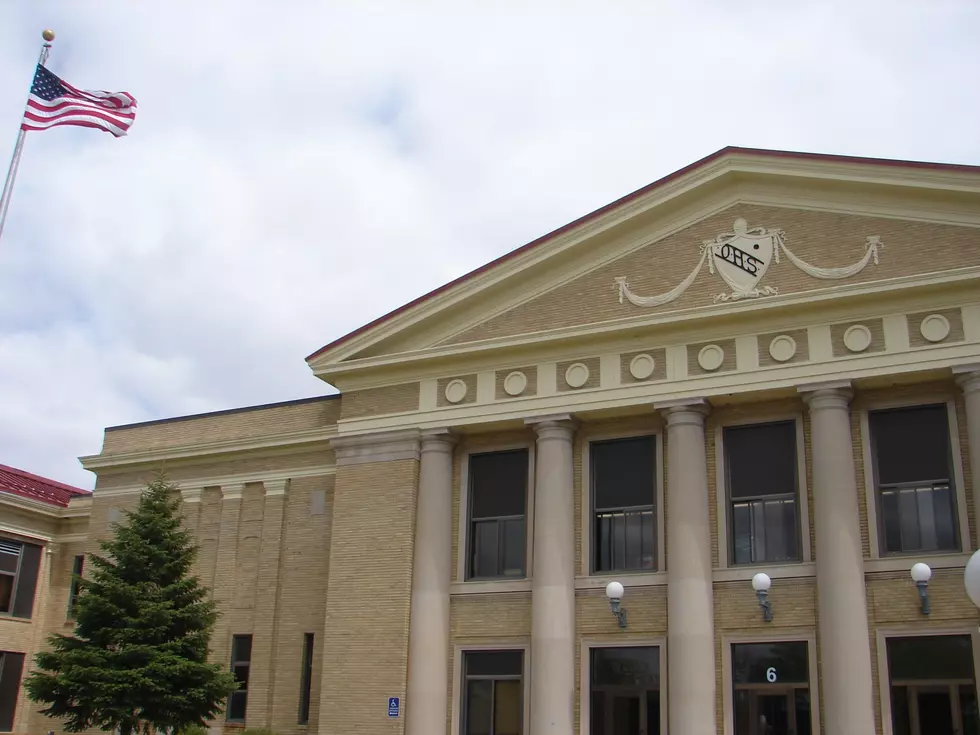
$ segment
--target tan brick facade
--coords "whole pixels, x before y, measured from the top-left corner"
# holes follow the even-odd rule
[[[889,636],[967,631],[979,647],[978,614],[963,588],[963,568],[980,541],[973,467],[980,452],[980,357],[980,313],[973,279],[980,280],[980,217],[958,210],[963,187],[940,209],[888,210],[886,191],[874,216],[841,209],[851,190],[843,186],[837,197],[789,206],[739,203],[715,207],[702,218],[622,257],[608,258],[603,249],[661,226],[655,209],[594,235],[593,267],[545,292],[510,294],[502,284],[496,309],[480,291],[473,297],[487,317],[447,338],[468,312],[467,300],[400,335],[382,331],[354,357],[323,358],[322,378],[336,370],[344,395],[108,429],[102,454],[82,461],[98,475],[90,510],[72,519],[12,511],[8,524],[50,539],[33,621],[0,620],[0,650],[36,651],[46,633],[65,630],[68,573],[74,554],[94,551],[115,517],[137,501],[139,487],[161,468],[182,487],[186,523],[201,547],[195,571],[215,595],[222,613],[212,644],[214,660],[228,665],[233,635],[253,635],[246,723],[213,722],[215,731],[268,726],[278,735],[371,733],[465,735],[464,652],[498,648],[524,651],[524,734],[590,733],[590,649],[628,645],[659,646],[662,719],[673,735],[696,735],[673,711],[705,716],[702,730],[734,735],[731,646],[738,642],[806,641],[815,733],[842,735],[842,711],[881,735],[892,735],[885,645]],[[892,555],[882,553],[882,518],[868,411],[926,404],[949,408],[949,462],[959,548]],[[773,421],[793,423],[797,444],[794,505],[799,521],[799,560],[736,565],[725,427]],[[860,259],[868,235],[882,238],[881,262],[839,282],[812,278],[785,260],[772,264],[763,284],[777,285],[780,293],[740,303],[714,302],[724,284],[706,269],[672,305],[640,311],[617,300],[613,278],[627,275],[636,294],[655,294],[676,286],[697,263],[699,243],[731,229],[736,216],[755,226],[782,228],[792,253],[817,266],[842,266]],[[635,572],[595,573],[592,441],[654,435],[655,568]],[[528,574],[469,580],[471,454],[518,448],[529,450],[524,555]],[[413,731],[409,691],[421,692],[445,730]],[[304,641],[315,636],[308,723],[299,723]],[[924,615],[908,570],[916,560],[931,564],[930,615]],[[766,622],[750,580],[760,570],[770,575],[772,622]],[[51,726],[23,701],[18,704],[17,733],[40,732]],[[849,698],[841,662],[849,654],[870,670]],[[611,580],[624,584],[625,629],[619,625],[603,590]],[[417,333],[429,336],[404,355],[382,355],[398,365],[388,370],[376,346],[407,345]],[[533,333],[536,338],[497,348],[467,342]],[[641,353],[654,357],[651,375],[637,379],[629,365]],[[415,533],[424,503],[439,520],[432,534]],[[516,369],[526,374],[526,390],[509,396],[503,382]],[[866,328],[871,340],[860,350],[844,338],[854,324]],[[722,348],[721,364],[704,366],[697,355],[709,345]],[[589,369],[582,385],[569,386],[565,372],[578,362]],[[849,518],[837,517],[825,498],[856,503]],[[444,390],[456,378],[466,385],[465,398],[450,403]],[[797,346],[792,356],[769,347],[784,336]],[[832,631],[858,631],[844,652]],[[683,664],[691,655],[701,668],[694,684]],[[430,682],[413,680],[413,671],[438,672]],[[386,711],[391,696],[402,703],[397,718]],[[555,274],[574,259],[557,252]],[[818,288],[827,298],[791,301]],[[410,640],[439,641],[427,651]],[[571,337],[564,327],[595,329]]]

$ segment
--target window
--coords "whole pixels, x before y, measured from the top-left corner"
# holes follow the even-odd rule
[[[21,618],[30,618],[33,612],[34,600],[41,555],[41,547],[32,544],[0,539],[0,614],[7,614]]]
[[[69,596],[68,605],[68,619],[74,618],[75,609],[80,589],[80,579],[83,573],[85,555],[76,555],[74,558]]]
[[[467,578],[524,577],[526,567],[526,515],[529,453],[526,449],[499,452],[475,454],[469,456],[470,559]]]
[[[956,518],[955,489],[952,478],[948,415],[946,405],[938,405],[874,411],[868,415],[873,455],[879,523],[879,535],[883,540],[882,553],[891,553],[958,550],[959,546]]]
[[[729,506],[730,552],[733,564],[743,564],[797,561],[801,559],[797,480],[798,476],[796,421],[725,427],[723,437]]]
[[[520,735],[523,731],[523,652],[519,650],[507,651],[483,651],[463,652],[464,683],[464,701],[462,711],[462,735]]]
[[[590,447],[593,517],[593,572],[656,570],[656,437],[650,436],[633,438],[591,442]]]
[[[734,735],[751,735],[775,733],[793,733],[797,735],[810,735],[812,731],[809,672],[808,644],[804,641],[786,641],[782,642],[731,644],[734,712]]]
[[[314,645],[314,633],[308,633],[304,635],[304,645],[302,665],[300,705],[299,710],[299,724],[308,724],[309,718],[311,695],[312,676]]]
[[[659,735],[661,731],[660,677],[661,671],[659,646],[640,646],[632,647],[591,648],[590,735],[615,735],[637,733],[648,735]]]
[[[895,735],[931,735],[935,733],[966,733],[974,735],[980,731],[971,635],[965,634],[890,638],[886,640],[891,705],[892,731]]]
[[[239,688],[229,696],[227,711],[227,720],[234,722],[244,722],[246,718],[249,674],[252,643],[252,635],[234,635],[232,641],[231,668]]]
[[[20,688],[21,676],[25,657],[23,653],[6,652],[0,651],[0,732],[9,732],[13,730],[14,719],[16,704]]]

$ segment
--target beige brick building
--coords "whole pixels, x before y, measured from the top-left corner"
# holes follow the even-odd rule
[[[980,543],[980,304],[980,168],[727,148],[568,225],[328,345],[306,359],[315,374],[341,391],[333,396],[106,429],[102,453],[81,459],[98,476],[94,497],[77,501],[84,534],[66,517],[44,535],[27,521],[0,526],[0,534],[58,545],[40,576],[33,639],[1,638],[8,650],[35,650],[36,632],[64,625],[68,572],[78,548],[89,548],[160,466],[181,486],[186,517],[201,546],[198,571],[224,611],[213,641],[214,658],[234,667],[244,685],[214,730],[269,726],[281,735],[373,733],[416,735],[657,735],[809,735],[934,735],[978,733],[978,612],[964,589],[964,566]],[[14,730],[40,733],[50,726],[21,701]]]

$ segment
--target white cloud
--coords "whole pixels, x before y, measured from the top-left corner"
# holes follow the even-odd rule
[[[973,2],[778,3],[774,2],[576,3],[495,6],[375,3],[357,4],[229,2],[146,4],[62,1],[2,5],[0,12],[0,120],[8,120],[11,142],[29,82],[39,29],[50,25],[59,33],[49,65],[76,85],[130,91],[141,103],[130,137],[118,141],[95,131],[60,129],[30,136],[0,256],[0,461],[90,487],[75,457],[99,450],[103,426],[316,394],[327,390],[307,370],[302,358],[328,341],[514,247],[727,144],[980,164],[980,102],[970,92],[980,71],[980,51],[970,30],[980,27],[980,6]]]

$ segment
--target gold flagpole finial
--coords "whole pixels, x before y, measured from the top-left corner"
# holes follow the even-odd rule
[[[53,30],[49,29],[45,29],[42,33],[43,40],[49,43],[55,39],[55,34]]]

